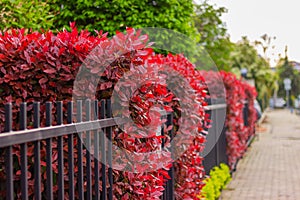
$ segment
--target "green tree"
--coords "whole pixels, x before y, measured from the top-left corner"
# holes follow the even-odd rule
[[[143,1],[137,0],[60,0],[54,0],[51,4],[52,9],[56,14],[54,18],[55,22],[53,28],[65,27],[66,29],[69,25],[69,22],[76,21],[76,24],[79,29],[87,29],[91,31],[96,30],[102,30],[114,34],[116,30],[123,31],[127,27],[141,28],[144,27],[158,27],[172,29],[190,36],[196,38],[196,30],[193,25],[192,20],[193,8],[193,4],[192,0],[147,0]]]
[[[53,19],[54,15],[50,10],[50,6],[47,1],[33,0],[26,0],[28,1],[20,0],[0,0],[0,30],[4,31],[10,28],[25,28],[35,30],[45,29],[46,30],[52,27]]]
[[[284,88],[284,84],[283,81],[285,78],[290,78],[292,82],[291,86],[292,86],[290,93],[291,96],[297,97],[300,93],[300,75],[299,71],[295,69],[291,63],[290,61],[289,63],[288,57],[286,57],[280,62],[283,64],[279,64],[277,67],[277,72],[279,76],[278,85],[279,83],[278,96],[281,97],[286,97],[286,92]]]
[[[256,88],[258,92],[258,97],[261,103],[263,108],[264,108],[268,105],[268,101],[271,97],[276,87],[276,83],[277,77],[275,73],[271,70],[269,62],[265,60],[262,56],[260,56],[255,48],[250,43],[247,37],[243,37],[241,41],[236,44],[233,51],[231,55],[231,61],[232,71],[236,73],[236,74],[240,74],[240,70],[244,68],[248,70],[247,78],[254,79]]]
[[[210,3],[206,0],[200,4],[195,6],[195,10],[194,23],[200,35],[200,43],[210,55],[218,68],[228,71],[230,70],[229,62],[230,58],[230,53],[233,49],[233,43],[231,42],[227,33],[227,30],[225,25],[221,18],[222,15],[228,11],[225,7],[217,7],[213,5],[209,4]]]

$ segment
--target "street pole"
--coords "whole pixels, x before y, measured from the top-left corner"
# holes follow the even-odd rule
[[[293,89],[292,88],[291,86],[291,82],[292,82],[290,78],[285,78],[283,82],[284,82],[284,87],[286,91],[287,106],[288,109],[290,107],[289,100],[289,90]]]
[[[287,108],[291,107],[289,105],[289,90],[286,90],[286,94],[287,104]]]

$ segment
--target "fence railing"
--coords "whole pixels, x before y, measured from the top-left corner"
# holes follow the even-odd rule
[[[227,144],[226,137],[227,126],[224,124],[217,123],[226,117],[226,105],[221,101],[216,100],[212,99],[213,107],[215,109],[210,109],[207,111],[210,115],[214,125],[209,129],[210,131],[207,137],[207,143],[212,145],[206,145],[204,152],[204,160],[203,164],[206,172],[209,172],[214,166],[218,166],[222,163],[228,164],[228,157],[226,151]],[[249,126],[248,119],[249,115],[249,111],[248,102],[244,100],[243,115],[243,122],[245,127]],[[249,145],[250,141],[254,138],[253,134],[248,140],[247,145]],[[236,170],[237,161],[233,167],[232,172]]]
[[[29,196],[33,194],[35,199],[52,199],[56,198],[61,199],[113,199],[112,143],[105,143],[105,136],[111,141],[113,127],[126,123],[122,118],[112,118],[112,112],[110,100],[100,102],[87,100],[88,101],[77,101],[75,107],[73,102],[68,102],[66,112],[64,113],[63,102],[56,102],[56,125],[52,127],[53,121],[53,117],[52,110],[53,104],[49,102],[46,103],[45,118],[45,127],[40,128],[40,103],[37,102],[33,103],[33,129],[27,129],[27,104],[23,102],[20,106],[19,119],[19,131],[13,131],[13,123],[12,104],[5,104],[5,126],[4,133],[0,133],[0,162],[5,160],[5,166],[0,167],[2,174],[5,178],[6,183],[0,182],[0,190],[4,188],[6,192],[5,199],[14,199],[18,198],[27,200]],[[207,171],[220,162],[226,162],[226,143],[217,143],[214,151],[205,158],[205,164]],[[171,178],[167,183],[162,199],[174,199],[174,169],[172,168],[168,171]],[[221,103],[207,107],[207,112],[215,113],[213,120],[218,120],[220,110],[226,110],[226,104]],[[101,162],[92,156],[83,143],[83,137],[85,144],[94,146],[93,153],[97,155],[101,152]],[[13,152],[14,149],[18,149],[19,153],[20,165],[16,167]],[[16,172],[20,174],[20,185],[16,185],[14,180]],[[172,114],[166,113],[167,117],[167,124],[171,126],[172,120]],[[172,140],[174,130],[170,130],[168,134]],[[33,166],[33,174],[29,174],[28,168]],[[224,141],[224,134],[222,133],[219,141]],[[28,155],[29,149],[34,153],[29,157]],[[214,131],[218,131],[224,127],[217,127]],[[68,188],[68,195],[65,194],[65,188]],[[54,162],[54,152],[57,157]],[[163,129],[160,134],[165,134]],[[76,116],[76,122],[72,119]],[[73,111],[76,106],[76,113]],[[66,124],[63,123],[66,117]],[[210,162],[215,159],[217,162]],[[100,130],[104,132],[100,135]]]
[[[203,161],[204,168],[207,173],[215,166],[221,165],[219,164],[221,163],[226,163],[227,165],[228,161],[226,151],[226,134],[225,136],[226,130],[225,122],[226,116],[226,109],[227,107],[224,99],[211,99],[210,105],[211,104],[212,104],[207,111],[207,112],[210,116],[211,121],[212,119],[212,126],[207,130],[208,132],[206,145],[204,151],[202,152],[204,159],[204,163]]]

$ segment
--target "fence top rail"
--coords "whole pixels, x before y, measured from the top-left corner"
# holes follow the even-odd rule
[[[103,128],[105,128],[125,124],[128,120],[117,117],[115,118],[100,119],[96,120],[69,124],[65,124],[54,126],[45,127],[23,130],[0,133],[0,148],[12,145],[25,143],[50,138],[67,135],[71,134],[78,133],[85,131],[91,131]],[[226,104],[217,104],[215,105],[204,106],[206,110],[215,110],[219,109],[226,108]],[[163,115],[168,115],[168,112],[162,110],[161,113]]]
[[[50,138],[67,135],[75,133],[79,133],[85,131],[91,131],[103,128],[115,126],[124,124],[127,120],[120,118],[106,118],[108,119],[103,119],[91,121],[82,122],[78,123],[66,124],[54,126],[38,128],[24,130],[8,132],[0,133],[0,148],[16,144],[20,144]]]
[[[225,108],[228,106],[224,103],[225,104],[217,104],[205,106],[205,109],[208,110],[215,110]]]

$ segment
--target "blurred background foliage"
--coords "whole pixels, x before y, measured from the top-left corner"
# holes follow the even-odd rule
[[[291,88],[290,92],[291,98],[289,99],[290,101],[290,105],[293,105],[294,102],[291,100],[299,98],[300,92],[300,72],[294,67],[293,62],[289,61],[288,57],[286,55],[284,59],[283,57],[278,63],[276,67],[276,70],[279,77],[278,82],[278,94],[277,92],[278,97],[286,98],[286,92],[284,88],[284,84],[283,81],[286,77],[287,78],[291,79]]]
[[[0,31],[4,31],[10,28],[25,28],[34,30],[38,30],[42,29],[47,30],[53,26],[54,19],[55,15],[51,8],[51,4],[46,1],[32,0],[0,0]]]

